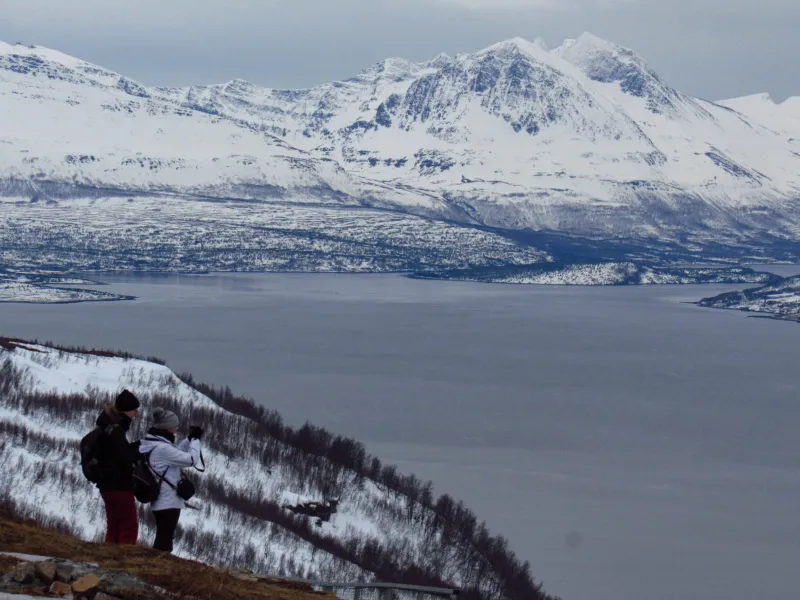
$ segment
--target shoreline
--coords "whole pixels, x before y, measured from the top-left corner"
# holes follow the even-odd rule
[[[747,285],[760,286],[766,283],[750,281],[661,281],[653,282],[629,280],[587,283],[575,281],[559,281],[555,279],[547,282],[498,280],[475,278],[471,279],[448,276],[447,272],[397,271],[364,272],[330,271],[152,271],[107,270],[103,271],[77,271],[73,273],[12,273],[0,271],[10,279],[0,279],[0,292],[5,284],[23,284],[44,293],[50,290],[57,290],[66,293],[87,294],[95,297],[52,299],[16,299],[12,296],[8,299],[0,298],[0,304],[77,304],[87,302],[116,302],[138,300],[137,296],[81,289],[90,286],[107,286],[113,284],[99,280],[104,274],[114,276],[173,277],[203,277],[225,275],[296,275],[300,276],[319,275],[394,275],[417,281],[435,281],[453,283],[471,283],[509,286],[580,287],[648,287],[652,286],[675,287],[690,285]],[[724,272],[734,268],[748,269],[751,275],[760,274],[769,275],[779,279],[785,277],[756,269],[757,265],[723,265],[693,268]],[[556,271],[563,268],[595,267],[599,265],[616,263],[571,263],[548,268],[544,271]],[[525,266],[511,265],[497,269],[521,269]],[[63,284],[47,282],[46,279],[65,279]],[[795,320],[781,315],[774,316],[782,320]],[[762,266],[777,266],[777,263],[766,263]],[[688,303],[700,305],[701,300]],[[23,281],[14,280],[15,275]],[[785,267],[793,263],[782,263]],[[81,281],[74,284],[69,280]]]

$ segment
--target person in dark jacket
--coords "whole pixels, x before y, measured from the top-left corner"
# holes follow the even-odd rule
[[[138,456],[138,442],[130,443],[126,437],[141,404],[136,396],[127,390],[123,390],[117,397],[114,403],[106,404],[95,424],[105,432],[98,441],[100,459],[103,475],[97,484],[105,505],[107,525],[106,544],[136,544],[138,537],[138,518],[133,488],[133,476],[134,464]]]

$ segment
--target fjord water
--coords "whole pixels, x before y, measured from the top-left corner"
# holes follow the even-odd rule
[[[372,453],[436,484],[436,491],[464,500],[497,533],[503,533],[549,591],[567,600],[788,598],[796,594],[796,568],[800,560],[800,372],[797,367],[800,326],[686,304],[732,286],[680,286],[591,288],[493,285],[408,280],[397,276],[302,275],[223,275],[219,276],[103,276],[109,291],[140,297],[134,302],[62,305],[0,305],[0,334],[114,348],[163,357],[175,371],[191,371],[199,381],[222,384],[279,410],[290,423],[313,422],[364,441]]]

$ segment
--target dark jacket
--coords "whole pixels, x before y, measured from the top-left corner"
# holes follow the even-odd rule
[[[104,430],[113,424],[107,435],[101,436],[98,442],[100,459],[104,476],[96,485],[102,491],[133,491],[133,473],[134,463],[138,455],[138,443],[129,443],[126,436],[133,421],[126,415],[119,412],[112,404],[107,404],[97,419],[96,426]]]

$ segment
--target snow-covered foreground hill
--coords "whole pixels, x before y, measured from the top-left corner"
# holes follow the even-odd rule
[[[191,216],[193,203],[175,204],[176,196],[192,199],[235,199],[309,206],[370,207],[505,229],[527,229],[678,243],[682,248],[700,249],[712,244],[767,247],[777,243],[797,244],[800,231],[800,138],[794,98],[773,110],[742,100],[718,104],[691,97],[667,85],[635,52],[586,34],[553,50],[522,39],[507,40],[475,53],[417,63],[391,58],[348,79],[304,90],[272,90],[242,81],[186,88],[150,88],[106,69],[48,49],[0,43],[0,195],[54,206],[66,199],[146,195]]]
[[[520,564],[501,538],[493,538],[468,510],[448,497],[433,499],[431,488],[367,455],[359,444],[308,426],[296,431],[282,425],[279,417],[233,396],[229,390],[206,389],[215,400],[182,381],[165,366],[145,360],[63,350],[0,338],[0,477],[0,501],[11,501],[18,511],[45,523],[61,525],[83,539],[98,539],[104,533],[104,511],[96,489],[82,478],[77,453],[77,441],[90,430],[102,404],[125,387],[142,398],[144,412],[130,438],[138,440],[152,408],[164,405],[181,415],[183,428],[199,422],[205,426],[204,447],[207,470],[198,480],[197,510],[184,510],[176,553],[218,565],[247,568],[258,572],[339,581],[382,579],[409,583],[461,585],[467,598],[484,599],[546,598],[531,582],[527,564]],[[283,505],[338,499],[338,508],[327,523],[292,514]],[[151,542],[154,534],[152,521],[143,507],[141,541]]]

